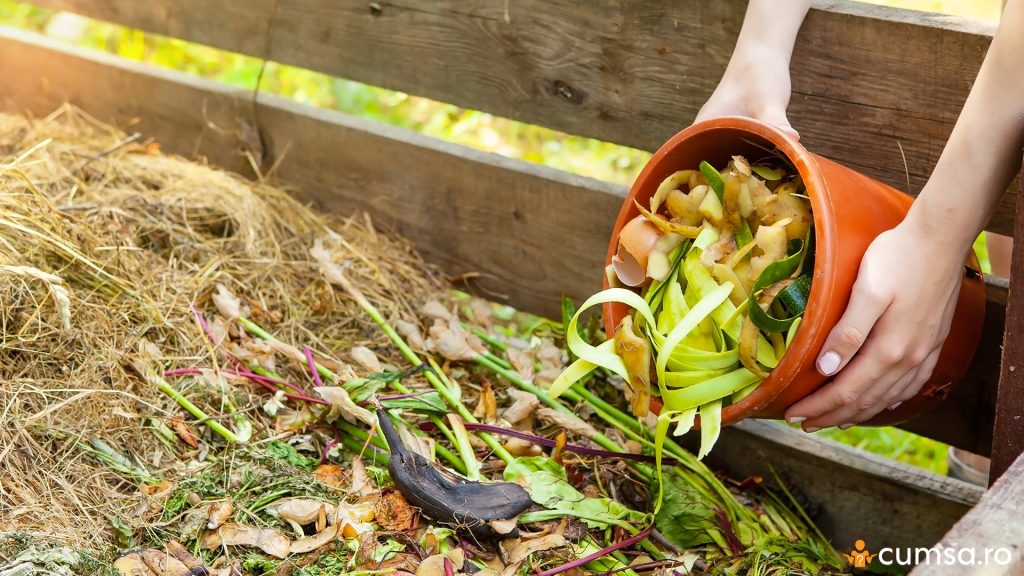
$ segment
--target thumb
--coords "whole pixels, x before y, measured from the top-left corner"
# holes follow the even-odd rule
[[[855,284],[849,303],[841,319],[832,329],[823,346],[816,363],[818,371],[825,376],[832,376],[842,370],[863,345],[876,322],[887,307],[887,303],[872,291],[866,279],[866,275],[862,273]]]

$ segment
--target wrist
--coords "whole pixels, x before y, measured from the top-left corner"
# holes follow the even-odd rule
[[[958,206],[946,200],[955,196],[943,193],[935,188],[926,186],[909,211],[901,226],[910,228],[920,241],[932,246],[941,253],[968,253],[984,224],[976,222],[980,219],[972,214],[969,207]]]

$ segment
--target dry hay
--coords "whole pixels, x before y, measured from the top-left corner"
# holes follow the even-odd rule
[[[220,282],[250,306],[252,319],[272,327],[280,337],[345,360],[349,347],[379,338],[353,304],[337,296],[324,283],[307,252],[314,239],[328,234],[328,222],[281,190],[161,153],[155,144],[136,141],[68,106],[42,120],[0,115],[0,383],[0,530],[26,530],[63,544],[98,549],[110,543],[110,517],[130,518],[143,500],[137,484],[112,471],[86,449],[98,440],[156,470],[170,464],[150,425],[151,417],[164,421],[181,410],[129,367],[142,340],[162,349],[164,367],[212,367],[216,360],[189,310],[190,303],[211,311],[210,294]],[[412,318],[416,304],[444,287],[440,275],[423,263],[406,243],[376,232],[367,218],[333,222],[339,259],[350,262],[348,276],[390,316]],[[222,413],[221,392],[204,394],[202,381],[190,383],[189,396],[215,413]],[[246,409],[267,398],[264,393],[233,382],[234,392],[253,397]]]

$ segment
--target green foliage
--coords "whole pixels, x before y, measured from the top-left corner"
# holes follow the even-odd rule
[[[295,576],[338,576],[350,573],[349,572],[348,564],[349,560],[349,555],[345,553],[332,552],[318,557],[314,563],[298,569],[292,573]]]
[[[252,553],[244,558],[242,562],[243,569],[254,576],[268,576],[276,574],[278,566],[280,562],[273,560],[266,556],[258,554]]]
[[[318,463],[316,459],[301,455],[295,448],[282,441],[275,440],[267,444],[264,450],[266,455],[272,458],[280,460],[292,466],[311,472]]]
[[[507,481],[514,482],[518,480],[525,481],[533,501],[548,510],[528,513],[520,521],[525,522],[537,522],[565,516],[577,516],[592,528],[603,528],[612,525],[628,527],[630,522],[641,522],[647,519],[649,515],[632,510],[609,498],[587,498],[568,482],[565,468],[550,458],[539,457],[521,457],[508,464],[504,471],[504,477]]]
[[[665,487],[662,507],[655,519],[656,528],[667,538],[679,547],[688,549],[721,541],[722,537],[713,538],[712,533],[720,532],[715,520],[716,511],[709,506],[706,498],[693,484],[672,470],[664,476]]]
[[[135,546],[136,544],[132,529],[122,518],[115,516],[108,516],[114,535],[116,545],[122,549],[127,549]]]
[[[816,434],[854,447],[878,454],[943,475],[949,470],[947,457],[948,445],[893,427],[854,427],[846,430],[834,428],[821,431]]]

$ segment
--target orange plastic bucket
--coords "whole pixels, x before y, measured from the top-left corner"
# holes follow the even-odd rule
[[[619,232],[626,223],[640,214],[633,201],[646,205],[662,181],[677,170],[696,168],[703,159],[717,166],[725,165],[734,154],[755,158],[765,156],[765,150],[777,149],[797,168],[811,200],[814,222],[816,255],[811,292],[799,331],[778,365],[754,392],[722,410],[723,424],[731,424],[748,417],[780,419],[788,407],[817,390],[829,380],[814,365],[828,334],[845,311],[864,251],[876,236],[903,221],[913,198],[889,186],[806,150],[802,145],[768,123],[740,117],[724,117],[696,124],[675,135],[654,154],[632,187],[618,215],[606,259],[608,265],[616,251]],[[916,397],[876,416],[869,424],[882,425],[905,421],[933,407],[963,377],[980,340],[985,308],[984,283],[976,257],[970,254],[950,332],[932,376]],[[623,304],[605,304],[605,331],[610,334],[629,311]]]

